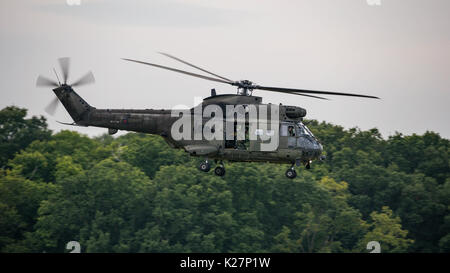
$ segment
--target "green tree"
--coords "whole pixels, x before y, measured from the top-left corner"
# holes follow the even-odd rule
[[[227,176],[218,177],[211,173],[200,173],[195,166],[200,159],[189,157],[184,151],[170,148],[162,137],[132,133],[116,138],[107,134],[93,138],[66,130],[50,135],[43,118],[25,119],[27,110],[9,106],[0,112],[1,161],[3,167],[0,171],[0,252],[64,252],[66,243],[73,240],[80,241],[82,252],[350,252],[366,252],[367,241],[379,241],[383,252],[449,252],[450,208],[449,141],[432,132],[419,135],[406,136],[399,134],[383,139],[377,129],[363,130],[356,128],[347,129],[325,122],[305,121],[324,146],[327,161],[314,161],[310,170],[301,169],[294,180],[284,178],[285,164],[248,163],[226,163]]]
[[[180,164],[184,162],[189,162],[190,160],[189,156],[182,150],[172,149],[160,136],[131,133],[117,139],[116,142],[120,143],[120,149],[118,153],[120,158],[145,172],[152,179],[161,166],[176,164]]]
[[[381,213],[373,212],[370,217],[372,222],[368,224],[369,232],[364,236],[360,242],[358,250],[362,252],[366,252],[365,248],[368,242],[375,241],[380,243],[382,252],[406,252],[410,246],[414,241],[411,239],[407,238],[408,231],[402,229],[400,217],[394,216],[392,211],[387,206],[383,206]]]
[[[152,209],[150,205],[153,199],[154,191],[153,183],[138,169],[124,162],[116,162],[110,159],[106,159],[98,163],[91,170],[84,170],[80,165],[73,162],[70,157],[66,157],[57,165],[56,176],[57,191],[41,204],[35,235],[41,243],[41,248],[49,252],[62,252],[66,243],[73,240],[79,241],[85,251],[100,252],[122,252],[133,251],[131,237],[134,232],[143,227]]]
[[[0,248],[0,252],[28,252],[32,250],[28,244],[26,239],[29,233],[33,232],[33,227],[37,220],[37,214],[40,203],[48,198],[48,195],[52,193],[56,188],[52,185],[31,181],[19,176],[11,174],[5,175],[0,174]]]
[[[0,168],[2,169],[6,167],[8,160],[12,158],[14,154],[27,147],[32,142],[36,140],[46,140],[50,138],[51,132],[47,128],[46,120],[43,116],[39,117],[34,116],[26,120],[27,111],[26,109],[15,107],[17,106],[8,106],[0,111]]]

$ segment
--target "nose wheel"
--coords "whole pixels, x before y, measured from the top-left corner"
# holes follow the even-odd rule
[[[287,178],[288,177],[289,179],[293,179],[296,178],[297,174],[294,168],[295,167],[292,167],[288,169],[285,174]]]

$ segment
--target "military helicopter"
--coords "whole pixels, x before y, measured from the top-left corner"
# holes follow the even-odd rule
[[[214,128],[207,128],[212,132],[233,137],[214,139],[207,139],[203,137],[195,139],[175,139],[172,129],[173,125],[180,119],[179,115],[173,115],[174,110],[154,109],[98,109],[90,105],[74,91],[74,87],[96,82],[91,71],[72,84],[68,84],[70,62],[70,58],[62,58],[58,59],[62,74],[62,84],[57,73],[53,68],[57,81],[39,75],[36,83],[36,87],[51,87],[56,96],[53,100],[45,109],[47,113],[53,115],[60,101],[72,118],[74,123],[60,123],[68,125],[81,126],[92,126],[106,128],[111,135],[123,130],[159,135],[173,148],[183,149],[192,156],[204,158],[198,167],[201,172],[210,172],[212,162],[217,163],[214,172],[217,176],[225,176],[225,169],[223,161],[238,162],[263,162],[292,164],[285,173],[286,177],[292,179],[298,176],[294,167],[303,165],[309,169],[313,160],[324,158],[322,145],[302,121],[306,114],[306,109],[296,106],[268,104],[263,104],[261,97],[251,95],[256,90],[269,91],[287,94],[304,96],[319,99],[327,99],[316,95],[335,95],[379,99],[378,97],[358,94],[274,87],[258,85],[248,80],[235,81],[211,72],[169,54],[160,52],[160,54],[208,74],[207,76],[157,64],[130,59],[122,59],[131,62],[138,63],[236,87],[237,94],[217,94],[215,89],[211,89],[211,95],[203,100],[201,104],[188,110],[191,115],[188,119],[194,121],[186,131],[193,132],[196,128],[201,131],[206,129],[209,118],[202,116],[195,126],[195,118],[210,105],[217,105],[222,109],[232,106],[242,106],[244,119],[237,122],[237,112],[232,117],[232,126],[214,132]],[[248,109],[252,106],[264,106],[271,110],[277,109],[265,118],[277,121],[276,125],[262,129],[250,126]],[[262,149],[265,141],[262,136],[276,134],[277,139],[276,148],[269,151]],[[238,140],[237,134],[246,136]]]

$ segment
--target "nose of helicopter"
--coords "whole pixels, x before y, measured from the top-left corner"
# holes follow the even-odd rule
[[[314,147],[313,149],[314,155],[318,157],[319,156],[322,154],[323,150],[323,146],[317,141],[314,143]]]

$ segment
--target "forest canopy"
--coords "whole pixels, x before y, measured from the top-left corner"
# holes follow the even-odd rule
[[[48,129],[45,117],[27,117],[27,109],[11,106],[0,110],[0,252],[67,252],[66,245],[69,241],[78,241],[83,252],[367,252],[367,242],[379,241],[382,252],[450,252],[450,215],[449,140],[434,132],[427,132],[422,135],[405,135],[398,133],[384,139],[376,128],[365,131],[356,128],[347,129],[329,123],[312,120],[305,121],[311,130],[322,143],[327,157],[325,161],[314,162],[310,171],[303,168],[293,180],[284,177],[287,165],[254,163],[226,163],[227,174],[224,178],[198,171],[197,165],[201,159],[189,157],[184,151],[172,149],[158,136],[130,133],[114,138],[107,134],[93,138],[68,130],[53,133]]]

